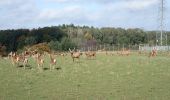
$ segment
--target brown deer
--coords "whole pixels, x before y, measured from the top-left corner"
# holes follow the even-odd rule
[[[106,51],[106,55],[109,56],[113,56],[114,55],[114,51]]]
[[[157,50],[155,48],[149,53],[149,57],[155,57],[157,54]]]
[[[11,52],[9,56],[9,59],[11,56],[11,59],[13,66],[17,63],[17,54],[14,52],[15,53]]]
[[[17,65],[15,64],[19,65],[19,63],[23,63],[22,64],[24,67],[25,70],[27,63],[28,65],[28,58],[24,56],[24,54],[17,55],[16,53],[10,53],[12,54],[11,58],[12,62],[13,65]]]
[[[73,63],[75,58],[79,59],[82,54],[80,51],[76,52],[75,51],[75,47],[72,51],[69,47],[70,54],[71,52],[71,56],[73,60]]]
[[[40,67],[43,67],[44,61],[44,59],[43,59],[41,54],[39,53],[37,53],[35,57],[37,65],[38,65],[38,69],[41,70],[43,69]]]
[[[118,53],[123,56],[125,55],[128,56],[130,55],[130,50],[128,49],[123,49]]]
[[[56,58],[55,60],[54,55],[50,54],[49,53],[50,59],[50,70],[55,69],[56,62]]]
[[[91,57],[95,58],[96,56],[96,52],[92,51],[87,51],[89,52],[85,52],[86,57],[89,58],[93,58]]]
[[[18,55],[16,59],[16,61],[19,65],[20,61],[24,67],[25,70],[27,63],[28,65],[28,58],[22,54],[20,55]]]

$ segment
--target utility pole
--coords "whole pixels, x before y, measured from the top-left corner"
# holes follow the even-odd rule
[[[160,43],[162,47],[162,42],[163,37],[162,39],[163,35],[163,30],[164,24],[163,26],[164,22],[163,24],[164,16],[164,0],[161,0],[161,19],[159,20],[161,20],[160,24],[161,32],[161,36],[160,41],[161,43]]]

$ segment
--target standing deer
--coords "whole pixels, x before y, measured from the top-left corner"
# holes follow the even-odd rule
[[[41,70],[42,68],[40,67],[43,67],[44,61],[44,59],[43,59],[41,54],[39,53],[37,53],[35,57],[37,65],[38,65],[38,69]]]
[[[16,53],[12,53],[11,51],[11,53],[12,57],[11,55],[12,64],[14,65],[18,64],[16,65],[19,65],[19,63],[23,63],[22,64],[24,67],[25,70],[27,63],[28,65],[28,58],[23,54],[17,55]]]
[[[12,51],[9,56],[9,59],[11,56],[11,59],[13,66],[17,63],[17,56],[15,52],[13,53]]]
[[[49,53],[50,59],[50,70],[55,69],[56,62],[56,58],[55,60],[54,55],[50,54]]]
[[[157,55],[157,51],[155,47],[149,54],[149,57],[155,57]]]
[[[28,58],[23,54],[19,55],[18,55],[16,60],[19,65],[19,62],[21,62],[24,67],[24,69],[25,69],[28,62]]]
[[[70,54],[71,52],[71,56],[73,60],[73,63],[75,58],[79,59],[82,54],[80,51],[76,52],[75,51],[75,47],[72,51],[69,47]]]

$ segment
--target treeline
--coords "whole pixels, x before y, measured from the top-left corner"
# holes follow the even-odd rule
[[[30,46],[41,43],[47,43],[51,49],[55,50],[64,51],[69,49],[67,48],[79,47],[83,46],[84,47],[107,44],[109,45],[122,44],[126,45],[145,44],[155,45],[157,43],[156,41],[156,37],[160,36],[155,32],[157,31],[145,31],[141,29],[138,28],[134,29],[112,28],[97,28],[85,26],[76,26],[72,24],[68,25],[62,24],[64,25],[57,26],[47,27],[35,29],[30,29],[32,30],[26,29],[6,30],[1,30],[0,33],[0,46],[4,46],[6,47],[6,51],[15,51],[20,50],[27,46],[27,47]],[[170,32],[167,32],[166,34],[167,41],[164,40],[164,43],[170,44]]]

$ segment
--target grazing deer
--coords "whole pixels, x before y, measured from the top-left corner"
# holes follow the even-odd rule
[[[117,53],[123,56],[125,55],[128,56],[130,55],[130,50],[128,49],[123,49],[119,52]]]
[[[113,56],[114,54],[114,52],[112,51],[106,51],[106,55],[111,56],[109,55]]]
[[[73,63],[75,58],[79,59],[82,54],[80,51],[76,52],[75,51],[75,47],[72,51],[69,47],[70,54],[71,52],[71,56],[73,60]]]
[[[55,60],[54,55],[50,54],[49,53],[50,59],[50,70],[55,69],[56,62],[56,58]]]
[[[96,52],[90,51],[86,52],[85,53],[86,57],[89,58],[93,58],[91,57],[95,58],[96,56]]]

